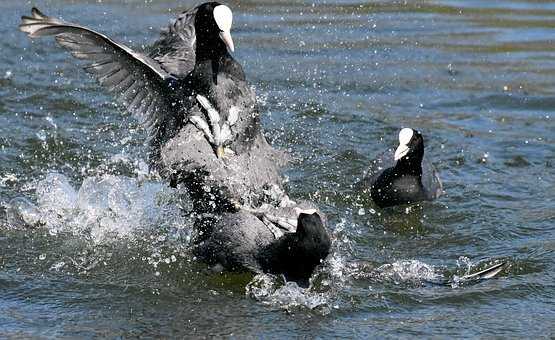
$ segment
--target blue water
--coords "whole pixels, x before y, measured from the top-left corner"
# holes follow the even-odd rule
[[[146,171],[143,130],[51,39],[30,40],[17,30],[18,19],[36,5],[47,14],[92,27],[140,51],[153,41],[168,20],[193,3],[169,1],[39,1],[31,3],[7,0],[0,2],[0,276],[0,338],[121,337],[407,337],[555,337],[555,126],[553,109],[555,105],[555,4],[538,1],[486,1],[332,2],[232,2],[236,54],[261,102],[265,132],[276,147],[290,151],[296,158],[286,173],[291,197],[315,200],[326,213],[334,240],[333,252],[306,290],[268,277],[237,273],[215,273],[187,253],[190,223],[173,191]],[[374,157],[394,145],[400,127],[412,127],[424,133],[427,155],[439,169],[446,193],[438,200],[413,207],[381,211],[367,202],[356,201],[354,184]],[[39,208],[41,227],[28,228],[10,218],[9,200],[23,196]],[[457,277],[502,260],[509,264],[498,278],[470,285],[456,284]],[[454,280],[450,285],[433,285],[428,282],[441,279]]]

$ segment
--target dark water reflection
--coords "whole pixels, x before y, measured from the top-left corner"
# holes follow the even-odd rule
[[[66,175],[77,189],[87,177],[107,174],[136,177],[143,158],[143,134],[130,117],[121,114],[104,92],[52,41],[38,40],[32,43],[15,28],[20,16],[27,13],[32,4],[18,1],[0,1],[0,203],[0,323],[0,335],[17,337],[144,336],[188,336],[287,337],[479,336],[526,337],[555,335],[554,289],[555,235],[555,125],[552,112],[555,102],[555,4],[548,1],[390,1],[356,2],[250,1],[232,2],[237,54],[261,100],[268,137],[279,147],[288,149],[298,158],[287,173],[292,196],[316,199],[327,212],[337,241],[328,280],[333,283],[306,296],[294,290],[261,302],[244,295],[250,276],[213,274],[191,259],[180,255],[182,239],[176,235],[170,247],[163,231],[142,238],[110,242],[86,239],[74,225],[57,234],[44,228],[33,231],[12,230],[6,222],[5,206],[10,199],[23,195],[37,200],[36,184],[52,171]],[[408,213],[402,209],[375,213],[355,199],[352,185],[373,157],[394,144],[399,127],[411,126],[424,132],[428,155],[438,166],[447,192],[439,201],[424,204]],[[151,42],[168,19],[190,4],[171,1],[53,1],[32,2],[48,13],[98,29],[140,50]],[[500,278],[467,287],[430,286],[404,279],[353,279],[342,274],[350,261],[365,260],[373,267],[412,260],[451,275],[464,273],[466,259],[473,263],[504,258],[511,265]],[[303,301],[322,297],[326,298],[325,313]]]

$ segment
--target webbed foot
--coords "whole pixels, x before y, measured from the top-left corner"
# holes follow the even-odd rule
[[[200,116],[192,115],[189,119],[196,127],[204,133],[206,138],[212,146],[218,158],[222,158],[226,155],[233,154],[233,150],[225,146],[230,143],[232,138],[231,127],[237,122],[238,116],[238,110],[229,110],[227,118],[222,124],[221,121],[221,115],[213,106],[205,96],[201,95],[197,95],[196,98],[199,104],[205,109],[208,122]]]
[[[301,214],[313,214],[317,212],[316,209],[303,209],[296,207],[292,210],[276,209],[266,204],[265,204],[258,208],[242,207],[240,208],[254,215],[266,224],[277,239],[281,237],[286,233],[295,233],[298,225],[298,219]]]

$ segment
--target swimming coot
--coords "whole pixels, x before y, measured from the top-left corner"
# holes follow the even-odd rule
[[[373,201],[380,207],[387,207],[434,199],[440,196],[442,192],[442,185],[434,166],[424,156],[424,140],[421,133],[411,128],[403,128],[399,134],[399,145],[394,153],[389,151],[376,158],[361,181],[361,185],[364,192],[369,193]]]

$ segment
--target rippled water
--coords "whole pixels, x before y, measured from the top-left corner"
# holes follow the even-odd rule
[[[297,160],[287,172],[292,197],[315,199],[327,213],[334,238],[333,253],[306,290],[272,277],[212,272],[187,253],[190,227],[186,212],[188,202],[146,172],[143,131],[50,39],[31,41],[16,29],[19,17],[28,12],[32,4],[18,1],[0,2],[0,243],[0,336],[26,337],[243,336],[255,337],[482,336],[555,336],[555,180],[555,125],[552,112],[555,102],[555,4],[547,1],[493,1],[324,2],[234,2],[236,53],[263,105],[265,130],[275,146],[292,151]],[[440,171],[446,193],[437,201],[411,209],[380,210],[356,199],[353,186],[373,157],[395,144],[397,131],[402,125],[423,131],[428,154]],[[86,24],[138,49],[152,42],[169,18],[192,4],[172,1],[51,1],[35,2],[45,13]],[[509,265],[498,278],[474,284],[457,284],[457,277],[503,259]],[[23,228],[16,210],[32,222],[40,221],[40,228]],[[7,204],[18,196],[18,205]]]

